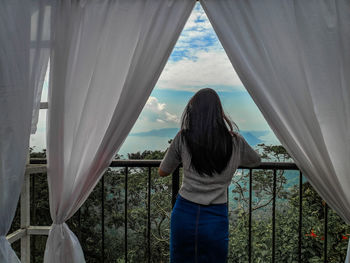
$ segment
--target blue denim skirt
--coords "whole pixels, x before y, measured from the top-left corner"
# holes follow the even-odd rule
[[[176,202],[171,215],[170,257],[170,263],[222,263],[227,262],[228,246],[228,210],[226,204],[202,205],[189,201],[182,197],[178,194]]]

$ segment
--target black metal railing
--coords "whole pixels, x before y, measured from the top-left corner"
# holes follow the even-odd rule
[[[124,219],[125,234],[124,238],[125,262],[128,262],[128,190],[128,186],[129,168],[148,168],[147,191],[147,262],[151,262],[151,196],[152,192],[151,189],[152,185],[151,176],[151,168],[159,167],[161,160],[114,160],[109,167],[124,168],[125,180],[125,187],[124,192],[125,196]],[[272,254],[271,256],[272,262],[275,262],[276,246],[276,193],[277,171],[282,170],[299,170],[297,166],[293,163],[265,162],[254,168],[244,167],[239,167],[239,169],[249,170],[249,186],[248,191],[249,195],[248,206],[249,204],[248,225],[248,236],[247,240],[248,246],[248,261],[249,263],[253,262],[252,253],[252,205],[253,199],[252,195],[253,187],[253,170],[269,170],[273,172],[273,185],[272,208]],[[298,250],[298,262],[302,262],[302,247],[303,237],[302,233],[303,215],[302,216],[303,208],[303,188],[303,177],[301,172],[299,172],[299,201]],[[104,222],[105,218],[104,197],[105,182],[103,176],[101,180],[102,185],[101,200],[101,236],[102,240],[101,245],[101,262],[105,262],[105,233]],[[174,206],[179,189],[180,179],[180,167],[178,167],[172,175],[172,206]],[[324,206],[325,217],[324,224],[324,239],[323,254],[324,262],[327,262],[327,241],[328,223],[327,216],[328,208],[326,204]],[[31,159],[30,164],[46,164],[46,159]],[[78,212],[79,223],[77,235],[81,241],[81,226],[80,209]],[[32,183],[32,187],[34,187],[34,183]]]

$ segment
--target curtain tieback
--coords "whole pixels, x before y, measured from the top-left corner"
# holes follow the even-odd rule
[[[52,231],[55,231],[54,229],[58,229],[57,228],[60,230],[55,230],[58,231],[59,231],[62,239],[66,238],[65,237],[64,232],[64,228],[65,228],[69,229],[66,223],[65,222],[59,223],[58,222],[56,223],[54,222],[51,227],[49,235],[50,235]]]

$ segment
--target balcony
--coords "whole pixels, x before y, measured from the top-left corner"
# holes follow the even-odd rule
[[[346,253],[349,229],[333,211],[329,209],[303,177],[294,163],[274,163],[270,162],[253,169],[240,167],[229,188],[229,202],[230,238],[228,262],[344,262]],[[175,201],[181,180],[181,166],[169,178],[160,178],[156,172],[161,160],[114,160],[86,202],[80,209],[67,223],[80,240],[87,262],[169,262],[169,241],[171,208]],[[27,169],[19,206],[8,239],[24,263],[42,262],[47,237],[51,223],[49,207],[45,159],[31,159]]]

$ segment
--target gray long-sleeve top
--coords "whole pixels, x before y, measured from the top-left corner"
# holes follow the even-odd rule
[[[232,136],[232,143],[233,145],[231,157],[226,167],[221,174],[215,174],[211,177],[206,175],[202,176],[197,173],[191,166],[191,157],[186,146],[186,144],[183,140],[180,131],[175,137],[170,146],[164,158],[161,163],[160,168],[163,171],[170,174],[176,169],[182,161],[183,167],[183,179],[179,194],[186,199],[193,202],[204,205],[227,203],[227,188],[230,184],[233,176],[238,166],[253,167],[259,165],[261,160],[259,155],[253,150],[241,135]]]

